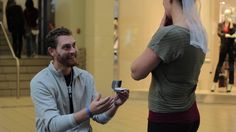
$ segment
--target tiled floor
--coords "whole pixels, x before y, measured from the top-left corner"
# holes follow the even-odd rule
[[[34,110],[33,106],[29,97],[21,97],[20,99],[12,98],[0,98],[0,132],[32,132],[35,130],[34,125]],[[94,129],[94,132],[145,132],[147,124],[147,104],[146,100],[138,100],[130,99],[124,106],[120,108],[116,115],[108,124],[104,125],[97,124],[96,122],[91,122]],[[236,132],[236,104],[229,104],[207,103],[199,103],[198,102],[201,116],[201,124],[198,132]]]

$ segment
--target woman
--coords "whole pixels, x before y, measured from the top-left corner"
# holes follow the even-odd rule
[[[26,0],[25,5],[24,15],[26,23],[26,35],[25,33],[26,41],[26,48],[27,46],[26,50],[26,52],[27,50],[26,55],[29,57],[33,56],[35,53],[37,49],[36,48],[37,43],[36,40],[39,30],[38,32],[38,25],[37,20],[38,22],[39,13],[38,9],[34,7],[34,3],[33,0]]]
[[[165,10],[165,14],[159,28],[152,38],[148,46],[144,51],[133,63],[131,67],[131,75],[134,80],[140,80],[146,78],[150,72],[152,75],[152,79],[149,90],[148,104],[149,108],[148,127],[148,132],[196,132],[199,126],[200,120],[199,112],[197,106],[195,96],[195,90],[201,67],[204,61],[207,50],[207,40],[205,31],[201,23],[196,7],[195,0],[163,0],[163,5]]]

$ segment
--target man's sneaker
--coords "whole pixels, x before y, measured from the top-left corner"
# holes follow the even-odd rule
[[[211,92],[214,92],[217,86],[217,83],[215,82],[214,81],[211,88]]]
[[[233,85],[232,84],[228,84],[226,90],[226,92],[231,92]]]

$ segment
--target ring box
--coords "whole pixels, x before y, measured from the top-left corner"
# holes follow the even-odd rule
[[[113,80],[112,83],[112,89],[116,92],[121,92],[129,89],[126,88],[122,88],[121,86],[122,84],[122,80]]]

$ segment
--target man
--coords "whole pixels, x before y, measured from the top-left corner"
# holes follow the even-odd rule
[[[117,110],[128,98],[129,94],[128,90],[118,93],[117,93],[116,97],[111,97],[101,98],[101,95],[96,93],[94,82],[92,75],[86,71],[76,67],[76,55],[77,51],[76,47],[75,40],[72,36],[71,31],[63,27],[52,30],[46,37],[46,42],[48,45],[48,53],[52,56],[52,60],[48,67],[39,72],[32,80],[30,85],[31,87],[31,94],[33,102],[35,106],[36,116],[36,128],[38,132],[91,132],[92,130],[90,123],[90,117],[94,120],[98,122],[103,124],[109,121],[113,117]]]
[[[7,1],[6,10],[6,17],[8,29],[11,34],[13,42],[13,49],[16,56],[16,57],[21,58],[21,55],[23,43],[24,28],[25,23],[24,19],[23,10],[21,6],[16,4],[15,0],[9,0]]]

